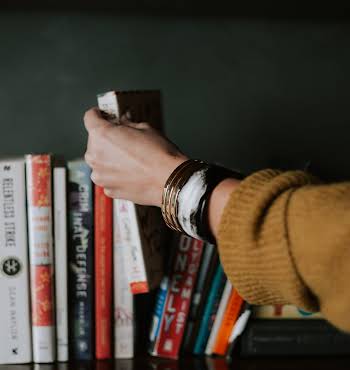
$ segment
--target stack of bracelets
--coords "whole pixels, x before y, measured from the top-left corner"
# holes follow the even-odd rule
[[[190,159],[184,162],[175,169],[169,177],[164,187],[162,198],[162,204],[161,209],[164,220],[168,227],[176,231],[185,233],[195,238],[211,242],[215,242],[209,227],[208,218],[208,207],[210,194],[219,183],[227,178],[241,179],[243,176],[238,173],[216,165],[209,164],[203,161]]]

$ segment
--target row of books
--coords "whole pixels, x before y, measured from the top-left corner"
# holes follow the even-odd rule
[[[162,256],[160,252],[161,234],[161,214],[152,207],[139,207],[127,201],[114,202],[104,194],[103,189],[93,186],[90,177],[91,170],[83,160],[69,161],[66,166],[53,159],[48,153],[23,157],[0,160],[0,268],[1,272],[0,291],[2,298],[0,321],[0,363],[42,362],[65,361],[70,357],[76,359],[109,358],[113,356],[112,343],[112,328],[114,327],[115,346],[113,354],[117,357],[133,357],[133,293],[146,293],[159,284],[162,274]]]
[[[151,355],[177,359],[181,353],[191,353],[197,355],[229,355],[236,340],[244,328],[251,311],[250,306],[246,304],[227,278],[224,272],[214,245],[206,243],[181,235],[170,259],[170,273],[163,278],[157,297],[152,325],[150,332],[150,340],[149,351]]]

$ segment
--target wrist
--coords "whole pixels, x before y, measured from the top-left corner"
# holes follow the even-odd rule
[[[176,231],[185,233],[195,238],[214,242],[215,235],[211,230],[209,215],[209,202],[212,198],[212,194],[219,184],[223,183],[225,189],[227,183],[225,180],[229,178],[241,178],[242,176],[237,173],[216,165],[211,165],[202,161],[196,160],[186,160],[171,173],[164,186],[162,200],[162,211],[163,217],[167,225]],[[218,213],[216,208],[211,212],[214,216]]]

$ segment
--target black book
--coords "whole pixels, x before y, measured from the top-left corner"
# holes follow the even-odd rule
[[[350,355],[350,335],[340,331],[335,328],[325,320],[312,319],[294,320],[289,320],[285,319],[281,320],[256,319],[249,322],[246,329],[242,335],[241,346],[241,356],[291,356],[315,355],[319,356],[334,355]]]

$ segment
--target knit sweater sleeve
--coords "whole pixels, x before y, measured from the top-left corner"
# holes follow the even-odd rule
[[[350,294],[348,289],[350,273],[350,183],[344,183],[324,185],[308,174],[301,171],[283,172],[272,170],[264,170],[247,177],[232,194],[224,210],[219,229],[217,241],[221,260],[226,273],[240,294],[249,302],[255,304],[292,304],[310,311],[321,311],[324,317],[341,329],[350,331]]]

